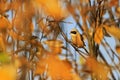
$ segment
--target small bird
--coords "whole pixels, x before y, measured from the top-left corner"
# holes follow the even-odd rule
[[[82,36],[78,31],[76,28],[73,28],[70,32],[71,37],[72,41],[72,43],[78,47],[79,48],[83,48],[85,45],[83,41],[83,37]]]

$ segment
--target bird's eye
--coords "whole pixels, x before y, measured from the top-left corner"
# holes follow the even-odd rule
[[[76,34],[76,31],[71,31],[72,34]]]

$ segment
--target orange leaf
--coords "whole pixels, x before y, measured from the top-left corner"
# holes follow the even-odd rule
[[[120,53],[120,45],[117,45],[116,48],[116,52],[119,53]]]
[[[3,50],[1,51],[6,51],[6,48],[5,43],[3,38],[4,37],[0,35],[0,51]]]
[[[11,29],[12,27],[10,23],[6,17],[5,19],[5,17],[0,15],[0,30],[2,30]]]
[[[120,13],[120,7],[117,7],[116,11],[119,13]]]
[[[29,24],[30,30],[29,28],[30,32],[31,34],[34,30],[34,26],[32,22]]]
[[[0,67],[0,80],[16,80],[16,68],[12,65],[7,65]]]
[[[34,1],[35,5],[36,5],[40,6],[44,9],[45,13],[53,17],[58,20],[62,18],[63,17],[65,17],[65,12],[66,12],[62,7],[60,4],[59,0],[51,0],[53,1],[49,0],[36,0]]]
[[[109,4],[110,7],[115,6],[117,6],[119,2],[119,0],[111,0]]]
[[[19,11],[13,19],[13,23],[15,28],[15,31],[20,34],[25,34],[23,35],[28,34],[28,35],[31,34],[33,32],[34,28],[31,18],[29,17],[28,16],[25,12]]]
[[[86,61],[86,64],[89,69],[92,73],[92,75],[98,79],[99,80],[108,80],[108,79],[107,76],[108,78],[109,69],[106,65],[99,62],[98,63],[96,59],[92,57],[88,57]]]
[[[98,44],[100,44],[104,36],[102,27],[98,27],[97,29],[96,27],[96,31],[94,37],[94,41]]]
[[[5,1],[0,1],[0,14],[3,14],[8,11],[10,6],[8,2],[7,1],[3,2]]]
[[[63,45],[63,42],[59,40],[48,40],[43,42],[46,44],[47,44],[49,48],[51,53],[56,54],[61,53]]]
[[[71,80],[82,80],[79,75],[73,73],[72,75],[73,79]]]
[[[15,0],[10,4],[10,9],[15,10],[16,10],[22,5],[21,1],[17,1],[19,0],[15,1]]]
[[[21,40],[25,40],[25,37],[19,35],[13,31],[11,31],[13,30],[9,31],[9,35],[14,39]]]
[[[108,33],[109,33],[113,36],[118,39],[120,39],[120,28],[119,28],[115,26],[110,26],[104,25],[104,27]]]
[[[46,55],[46,57],[43,57],[41,58],[39,63],[37,63],[36,73],[35,71],[36,74],[41,74],[46,71],[47,71],[48,76],[49,76],[53,79],[51,80],[56,80],[60,79],[61,80],[61,79],[68,80],[81,80],[79,79],[78,79],[77,75],[76,75],[71,72],[72,68],[70,63],[69,62],[65,60],[65,61],[59,59],[58,56],[50,55]]]

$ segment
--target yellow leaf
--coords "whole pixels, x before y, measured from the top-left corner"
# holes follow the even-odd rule
[[[85,63],[85,59],[81,56],[80,57],[79,62],[81,65]]]
[[[100,44],[104,36],[102,27],[97,27],[95,33],[94,37],[94,41],[98,44]]]
[[[16,80],[16,68],[12,65],[3,65],[5,66],[1,66],[0,69],[0,80]]]
[[[8,64],[9,64],[11,60],[10,59],[10,58],[7,53],[1,52],[0,55],[0,63],[1,65]]]
[[[104,26],[104,27],[108,33],[109,33],[113,36],[118,39],[120,39],[120,28],[119,28],[115,26],[110,26],[112,27],[105,25]]]
[[[46,57],[44,57],[40,58],[40,62],[37,63],[36,73],[35,71],[36,74],[41,74],[46,71],[47,71],[48,77],[49,75],[52,79],[53,80],[59,80],[57,79],[62,80],[80,80],[76,74],[71,72],[72,68],[70,63],[68,61],[64,60],[64,61],[59,59],[58,56],[50,55],[46,55]]]
[[[86,64],[93,76],[98,80],[108,80],[108,77],[109,69],[106,65],[99,62],[94,58],[92,57],[88,57],[86,61]]]
[[[49,48],[51,53],[56,54],[57,54],[61,53],[63,45],[63,42],[59,40],[48,40],[43,42],[48,45]]]

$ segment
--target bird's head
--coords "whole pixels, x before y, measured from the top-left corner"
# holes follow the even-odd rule
[[[71,35],[75,35],[79,33],[77,29],[75,28],[73,28],[70,32]]]

